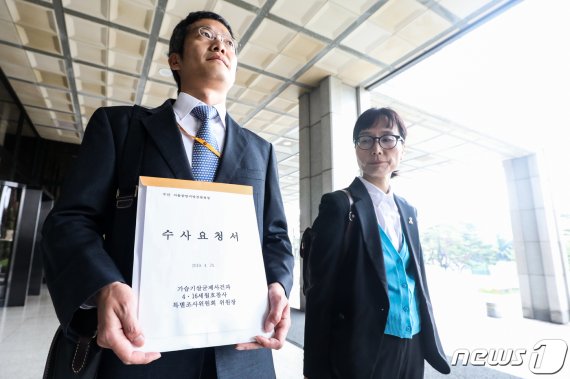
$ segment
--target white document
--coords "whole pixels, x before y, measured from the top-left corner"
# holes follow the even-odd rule
[[[268,311],[267,285],[259,234],[254,207],[252,187],[235,185],[159,178],[141,177],[139,183],[133,278],[133,289],[138,300],[138,318],[145,337],[145,345],[139,350],[161,352],[255,341],[254,336],[272,334],[263,332],[263,324]]]

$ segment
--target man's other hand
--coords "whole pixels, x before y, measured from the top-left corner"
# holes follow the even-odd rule
[[[264,324],[264,331],[269,332],[274,331],[273,336],[269,338],[262,336],[255,336],[256,342],[236,344],[236,349],[241,350],[249,350],[261,348],[279,349],[283,347],[287,333],[291,325],[290,312],[289,304],[283,288],[280,283],[271,283],[268,288],[268,293],[270,310]]]
[[[161,357],[160,353],[156,352],[143,352],[133,350],[144,345],[144,336],[138,324],[136,317],[135,299],[131,287],[123,283],[118,282],[114,282],[102,288],[97,295],[98,321],[98,325],[97,342],[101,347],[111,349],[124,364],[147,364]]]

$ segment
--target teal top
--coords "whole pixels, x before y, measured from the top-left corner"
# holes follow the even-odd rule
[[[421,330],[419,304],[415,279],[410,269],[410,255],[405,236],[403,239],[402,248],[398,252],[382,228],[379,226],[388,287],[388,294],[390,306],[385,330],[385,334],[410,339]]]

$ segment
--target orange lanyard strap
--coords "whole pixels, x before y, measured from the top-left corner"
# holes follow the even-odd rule
[[[207,148],[214,154],[219,158],[221,155],[219,151],[213,146],[208,142],[201,138],[194,136],[190,134],[184,129],[179,125],[178,126],[182,133],[191,138],[197,142],[201,144]]]

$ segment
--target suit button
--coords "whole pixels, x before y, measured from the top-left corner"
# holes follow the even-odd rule
[[[404,312],[408,312],[409,310],[410,309],[406,306],[404,306],[403,309]]]
[[[339,319],[343,320],[345,319],[345,315],[343,313],[339,313],[338,316]]]

